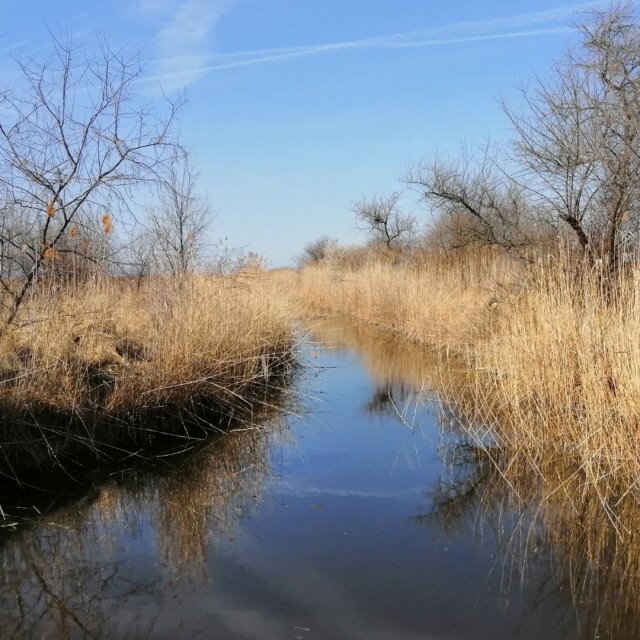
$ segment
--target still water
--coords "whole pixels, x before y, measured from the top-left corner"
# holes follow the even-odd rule
[[[155,468],[122,471],[84,495],[5,536],[0,543],[0,636],[10,638],[167,638],[348,640],[636,638],[637,628],[631,583],[614,574],[603,589],[600,573],[567,569],[574,557],[563,545],[570,537],[559,521],[540,518],[539,509],[514,498],[514,482],[502,482],[486,459],[480,459],[428,388],[438,368],[429,356],[344,320],[324,319],[309,324],[301,345],[301,358],[309,364],[295,388],[296,412],[280,415],[276,406],[262,425],[203,443],[197,450]],[[607,562],[635,571],[625,549],[607,547]],[[559,526],[556,541],[544,532],[545,526]]]

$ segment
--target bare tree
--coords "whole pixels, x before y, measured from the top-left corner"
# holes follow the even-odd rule
[[[593,101],[593,109],[596,113],[599,135],[594,146],[600,150],[599,158],[601,181],[599,208],[602,213],[596,221],[594,232],[600,235],[612,269],[617,268],[624,243],[623,228],[637,232],[640,219],[638,210],[640,178],[640,25],[632,2],[613,4],[609,11],[593,10],[587,13],[579,26],[583,39],[584,55],[576,60],[590,77],[597,78],[599,85]]]
[[[478,157],[463,148],[460,157],[454,161],[437,157],[432,160],[420,163],[411,170],[405,179],[408,186],[418,191],[435,219],[432,228],[438,230],[440,239],[447,248],[459,248],[471,245],[498,245],[512,250],[529,246],[532,241],[532,231],[535,222],[539,222],[535,211],[527,200],[522,188],[498,169],[497,153],[487,143]]]
[[[325,235],[306,244],[301,253],[295,260],[298,267],[302,267],[311,264],[318,264],[324,261],[338,245],[338,240]]]
[[[616,269],[624,243],[630,240],[636,244],[640,221],[638,202],[640,174],[640,26],[632,2],[613,3],[607,10],[591,10],[581,15],[577,26],[582,37],[580,49],[566,54],[557,66],[550,80],[538,80],[534,89],[528,88],[522,90],[524,110],[505,108],[516,132],[515,155],[521,170],[516,178],[539,202],[571,229],[579,245],[591,259],[599,249]]]
[[[134,190],[145,183],[157,180],[176,153],[177,146],[172,137],[172,126],[183,101],[168,102],[162,116],[138,100],[135,91],[142,71],[138,58],[129,58],[101,43],[95,55],[83,56],[66,40],[54,39],[52,56],[42,62],[32,59],[18,65],[22,81],[18,89],[7,90],[0,99],[0,197],[5,204],[0,211],[0,250],[2,259],[0,285],[5,292],[6,322],[11,323],[32,286],[65,242],[82,212],[98,212],[103,233],[108,236],[113,230],[113,213],[130,210]]]
[[[154,267],[154,255],[153,239],[152,235],[146,227],[142,226],[130,235],[129,242],[121,247],[119,255],[119,265],[121,269],[121,273],[134,280],[137,289],[140,289],[145,279],[151,275]]]
[[[150,211],[149,217],[153,251],[158,267],[175,275],[182,275],[193,270],[202,256],[206,241],[205,233],[212,220],[210,210],[206,202],[197,192],[197,175],[191,167],[189,158],[186,154],[171,163],[167,179],[160,183],[158,191],[159,205]]]
[[[357,225],[359,229],[368,233],[373,242],[383,244],[388,248],[394,248],[402,242],[410,239],[415,235],[417,224],[414,216],[401,212],[399,207],[400,193],[396,192],[386,196],[376,196],[370,200],[364,199],[353,203],[351,208],[355,216]]]

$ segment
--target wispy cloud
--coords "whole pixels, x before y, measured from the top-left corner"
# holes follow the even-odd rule
[[[169,32],[161,35],[160,39],[177,45],[161,47],[164,51],[181,50],[181,54],[156,60],[154,73],[145,80],[171,84],[177,80],[187,83],[213,71],[244,67],[295,58],[353,50],[376,49],[394,49],[437,46],[505,39],[537,37],[565,33],[571,30],[567,22],[578,11],[593,6],[592,2],[574,4],[554,9],[490,19],[458,23],[425,29],[342,42],[293,47],[265,49],[226,54],[211,54],[184,52],[184,46],[180,46],[180,37],[188,34],[192,20],[198,40],[202,41],[204,32],[208,34],[219,17],[231,8],[231,1],[211,4],[218,9],[208,22],[209,30],[201,24],[196,28],[196,23],[202,23],[202,15],[191,16],[190,8],[203,3],[198,0],[191,0],[185,4],[191,6],[171,28]],[[139,0],[146,3],[167,3],[171,0]]]
[[[154,66],[156,74],[173,84],[185,85],[194,82],[205,72],[211,49],[213,32],[220,19],[232,9],[237,0],[137,0],[137,9],[144,17],[158,25],[158,30],[153,45],[157,58]]]
[[[0,54],[4,54],[11,53],[24,47],[30,42],[26,40],[22,40],[24,41],[17,42],[0,49]]]

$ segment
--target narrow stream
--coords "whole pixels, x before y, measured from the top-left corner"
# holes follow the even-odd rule
[[[580,601],[544,541],[530,545],[539,525],[527,519],[527,541],[520,539],[524,514],[509,510],[508,500],[489,500],[479,491],[490,469],[473,455],[461,432],[450,425],[427,387],[435,366],[428,356],[343,320],[320,320],[311,324],[301,349],[309,368],[298,384],[300,410],[294,415],[276,417],[261,427],[213,440],[160,471],[119,474],[88,495],[3,538],[0,548],[0,636],[10,638],[192,638],[286,640],[545,639],[604,638],[590,602]],[[637,631],[635,619],[624,628]]]

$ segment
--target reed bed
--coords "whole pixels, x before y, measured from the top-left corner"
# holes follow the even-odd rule
[[[640,498],[640,437],[640,271],[635,267],[617,276],[615,284],[608,281],[600,267],[572,270],[562,261],[558,264],[542,263],[536,266],[526,288],[503,304],[487,339],[476,344],[474,355],[474,383],[467,397],[459,400],[479,420],[492,426],[501,443],[528,459],[534,468],[541,468],[549,458],[546,452],[552,447],[557,459],[572,460],[576,476],[586,490],[595,490],[612,517],[622,497],[630,493]]]
[[[484,443],[489,430],[496,445],[527,459],[533,472],[549,477],[539,466],[552,459],[570,463],[585,492],[595,492],[613,520],[618,502],[629,494],[639,497],[640,457],[640,319],[640,270],[629,265],[612,284],[603,266],[576,265],[572,257],[561,252],[530,264],[489,253],[462,256],[458,261],[426,256],[421,263],[371,264],[356,269],[336,270],[330,264],[304,269],[299,276],[299,297],[304,307],[314,311],[338,311],[389,329],[406,339],[455,354],[471,371],[463,385],[459,376],[439,376],[441,393],[457,408],[468,428]]]
[[[78,421],[87,424],[113,418],[127,423],[139,417],[182,409],[196,411],[198,406],[226,411],[251,410],[256,387],[263,387],[290,366],[293,347],[287,298],[273,295],[265,275],[258,273],[238,278],[193,275],[180,278],[160,277],[148,279],[140,285],[132,280],[97,277],[82,285],[63,290],[42,284],[22,310],[17,322],[0,335],[0,409],[5,420],[5,442],[10,422],[41,424]]]
[[[307,310],[314,312],[337,312],[349,315],[360,321],[373,324],[391,331],[404,339],[433,347],[462,350],[486,334],[488,312],[496,302],[496,294],[502,288],[508,288],[516,279],[521,266],[509,258],[488,252],[466,253],[463,259],[450,259],[435,255],[431,259],[400,264],[374,261],[353,269],[336,268],[330,263],[305,268],[299,275],[298,296]]]

